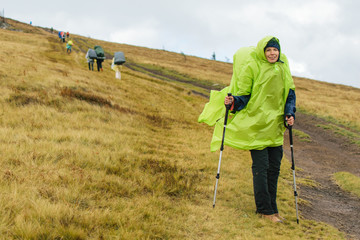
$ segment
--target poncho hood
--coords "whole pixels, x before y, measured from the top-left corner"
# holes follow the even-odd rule
[[[268,37],[265,37],[259,41],[256,47],[256,50],[255,50],[258,57],[260,59],[263,61],[267,61],[264,50],[269,41],[273,39],[277,41],[280,47],[281,47],[279,39],[275,37],[271,36],[266,36]],[[280,60],[281,50],[281,49],[279,49],[279,58]]]

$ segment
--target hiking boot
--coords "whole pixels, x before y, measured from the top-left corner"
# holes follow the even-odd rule
[[[261,214],[262,218],[268,219],[269,220],[274,223],[283,223],[283,221],[277,217],[274,215],[276,214],[268,215]]]

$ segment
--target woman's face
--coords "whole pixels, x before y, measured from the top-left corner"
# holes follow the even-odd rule
[[[268,47],[265,49],[265,53],[266,59],[269,61],[267,62],[273,63],[277,62],[277,61],[279,57],[279,50],[277,48],[273,47]]]

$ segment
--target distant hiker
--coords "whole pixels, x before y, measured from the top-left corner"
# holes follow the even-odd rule
[[[66,45],[67,53],[69,53],[70,54],[72,50],[73,43],[72,40],[69,40]]]
[[[66,33],[66,38],[69,38],[69,32]]]
[[[112,64],[111,67],[115,72],[115,78],[121,80],[121,74],[122,64],[126,63],[125,62],[125,57],[123,53],[124,52],[115,52],[114,57],[112,60]]]
[[[96,45],[95,47],[94,45],[94,49],[96,53],[97,57],[96,60],[97,58],[97,67],[98,71],[103,71],[102,64],[102,63],[105,59],[105,55],[104,51],[101,46]]]
[[[30,21],[30,25],[32,25],[32,21]]]
[[[95,50],[91,49],[88,49],[88,51],[85,57],[87,59],[89,70],[92,70],[93,72],[94,68],[94,59],[98,58],[97,57]]]
[[[122,65],[115,65],[114,63],[114,59],[113,57],[112,62],[111,69],[115,71],[115,78],[119,79],[120,81],[121,79],[121,73]]]
[[[286,56],[281,51],[279,40],[275,37],[269,36],[259,41],[256,47],[241,48],[234,54],[233,73],[230,85],[221,91],[213,91],[210,100],[197,120],[212,125],[216,124],[211,144],[211,151],[216,151],[221,145],[224,118],[217,120],[224,115],[225,109],[223,104],[231,105],[230,121],[227,125],[224,144],[237,149],[250,150],[252,161],[253,184],[256,209],[257,213],[273,222],[283,222],[279,214],[276,201],[277,195],[277,186],[283,152],[284,131],[285,131],[284,121],[293,126],[295,117],[296,104],[295,88]],[[226,96],[228,92],[235,96]]]
[[[63,31],[59,31],[58,35],[59,37],[62,42],[65,42],[65,35]]]

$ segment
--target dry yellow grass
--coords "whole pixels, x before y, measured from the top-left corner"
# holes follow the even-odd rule
[[[231,79],[231,64],[187,56],[185,63],[183,55],[163,51],[105,42],[74,35],[75,44],[73,53],[66,55],[64,46],[55,34],[23,24],[9,21],[17,28],[26,32],[0,30],[1,61],[0,116],[0,163],[2,167],[0,174],[0,239],[260,239],[343,239],[344,235],[328,225],[302,219],[300,225],[296,224],[289,163],[284,161],[281,174],[279,192],[279,204],[281,212],[289,220],[284,224],[275,226],[254,214],[249,153],[225,148],[216,208],[212,209],[213,189],[219,154],[208,151],[213,129],[197,123],[197,118],[207,100],[192,93],[192,87],[164,81],[124,67],[121,81],[115,79],[110,67],[111,59],[104,62],[104,72],[88,71],[84,50],[96,44],[102,46],[108,54],[117,51],[124,51],[129,62],[140,64],[153,64],[185,74],[190,77],[224,84]],[[299,103],[304,98],[299,87]]]
[[[332,84],[303,78],[293,77],[296,85],[297,103],[299,108],[322,117],[330,117],[342,123],[348,124],[360,128],[360,89],[337,84]]]

